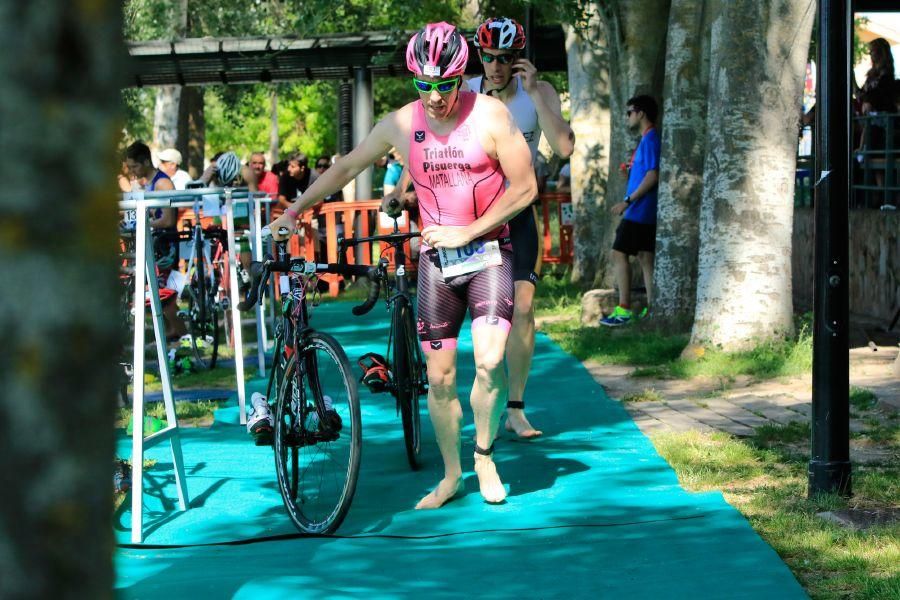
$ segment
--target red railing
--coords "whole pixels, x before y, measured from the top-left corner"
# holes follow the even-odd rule
[[[574,216],[570,193],[552,192],[540,194],[540,199],[542,219],[542,262],[550,264],[573,264],[574,244],[572,233],[572,225]],[[553,229],[554,224],[557,229],[557,243],[554,248]],[[551,216],[556,215],[555,223]]]

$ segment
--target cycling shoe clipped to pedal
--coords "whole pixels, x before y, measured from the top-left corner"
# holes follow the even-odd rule
[[[256,446],[262,446],[272,445],[274,429],[274,423],[270,408],[265,396],[257,392],[252,395],[251,400],[251,408],[248,412],[247,431],[254,439]]]
[[[367,387],[372,393],[382,393],[388,390],[392,380],[392,376],[389,364],[386,358],[376,353],[368,353],[359,358],[358,363],[363,372],[359,381]]]

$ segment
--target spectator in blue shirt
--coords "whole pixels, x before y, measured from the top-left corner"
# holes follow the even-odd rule
[[[611,211],[616,215],[624,215],[617,229],[613,247],[614,273],[619,292],[619,303],[611,314],[599,322],[606,326],[619,326],[628,324],[636,318],[631,308],[631,276],[630,257],[636,255],[641,266],[647,294],[647,306],[651,303],[652,279],[654,264],[658,183],[659,177],[660,139],[655,127],[658,110],[657,102],[648,95],[640,95],[630,99],[626,104],[626,115],[629,129],[641,132],[641,140],[630,161],[627,165],[628,179],[626,194],[623,200],[612,207]],[[647,312],[646,307],[640,317]]]

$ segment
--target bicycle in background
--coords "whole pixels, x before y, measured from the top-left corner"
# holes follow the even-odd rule
[[[191,347],[196,366],[202,369],[214,369],[217,359],[221,333],[220,322],[223,318],[228,304],[227,296],[222,286],[225,281],[224,270],[227,245],[227,232],[219,227],[203,228],[199,216],[199,203],[195,200],[194,211],[196,222],[185,221],[182,236],[189,235],[191,252],[187,260],[187,274],[188,282],[180,296],[187,301],[186,318]]]
[[[410,294],[410,284],[406,269],[405,242],[421,235],[417,232],[400,234],[394,219],[394,233],[389,234],[338,240],[341,264],[346,263],[346,252],[349,247],[362,243],[377,242],[386,244],[373,279],[385,290],[385,301],[391,316],[386,359],[374,353],[367,354],[359,359],[359,365],[364,371],[361,381],[374,393],[389,392],[394,396],[401,417],[406,454],[411,469],[416,470],[420,467],[421,435],[421,421],[420,398],[427,393],[428,388],[426,368],[421,347],[418,340],[414,307]],[[388,274],[387,261],[383,256],[388,249],[393,249],[393,261],[396,276],[391,280]]]
[[[379,283],[374,277],[374,267],[307,262],[304,258],[290,258],[286,241],[276,242],[277,259],[269,257],[263,262],[251,263],[251,284],[247,298],[238,305],[239,310],[247,311],[261,299],[271,274],[278,273],[282,304],[281,317],[275,328],[274,364],[269,378],[266,398],[254,398],[253,405],[263,401],[268,411],[268,401],[274,398],[275,412],[269,435],[274,449],[277,479],[286,510],[295,526],[302,532],[314,534],[332,533],[338,528],[348,512],[356,489],[361,453],[361,417],[357,385],[345,352],[333,337],[310,327],[308,301],[309,293],[316,294],[317,273],[335,273],[350,277],[369,276],[373,281],[367,301],[352,310],[357,315],[370,311],[377,299]],[[265,429],[258,429],[257,444],[265,444]]]

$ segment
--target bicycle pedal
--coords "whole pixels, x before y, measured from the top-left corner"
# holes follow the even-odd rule
[[[273,429],[266,427],[261,427],[251,434],[254,440],[255,446],[272,446],[274,435]]]

